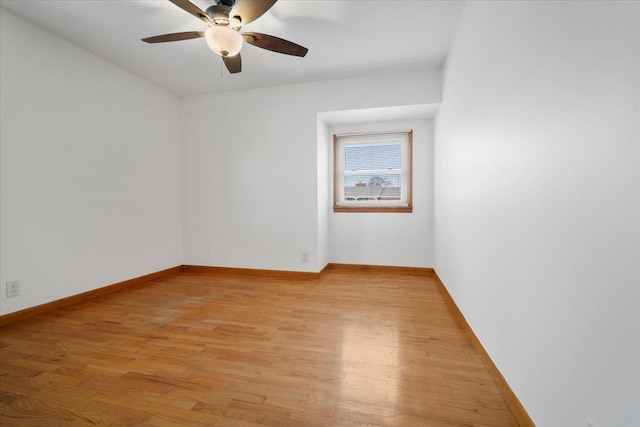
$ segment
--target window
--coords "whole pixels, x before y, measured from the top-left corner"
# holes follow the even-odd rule
[[[412,212],[411,190],[412,186],[411,174],[412,152],[412,131],[387,133],[334,135],[334,212]]]

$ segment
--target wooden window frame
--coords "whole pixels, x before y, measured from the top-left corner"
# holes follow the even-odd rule
[[[340,185],[345,185],[338,170],[339,141],[339,137],[344,135],[333,135],[333,163],[334,195],[333,211],[337,213],[410,213],[413,211],[412,196],[412,185],[413,165],[412,161],[413,153],[413,130],[409,131],[389,132],[373,132],[358,134],[353,134],[360,136],[380,136],[398,134],[407,134],[407,149],[408,153],[407,165],[408,169],[407,180],[407,206],[374,206],[370,205],[362,206],[349,206],[339,205]]]

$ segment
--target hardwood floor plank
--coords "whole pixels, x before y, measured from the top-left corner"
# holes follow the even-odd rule
[[[402,269],[336,267],[315,278],[266,276],[211,270],[199,270],[171,275],[0,328],[0,425],[113,425],[257,427],[338,426],[518,426],[516,421],[494,383],[472,341],[454,317],[437,286],[433,275],[420,271],[404,273]]]

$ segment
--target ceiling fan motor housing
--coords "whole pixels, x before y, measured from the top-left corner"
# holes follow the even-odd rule
[[[206,9],[207,14],[213,21],[217,25],[228,25],[230,21],[229,16],[232,9],[236,2],[236,0],[217,0],[216,4]],[[234,17],[237,19],[240,21],[240,17]]]

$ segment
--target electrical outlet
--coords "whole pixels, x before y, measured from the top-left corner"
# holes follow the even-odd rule
[[[10,282],[6,282],[6,294],[7,298],[19,296],[20,294],[20,282],[18,281],[8,281]]]
[[[301,255],[302,264],[303,263],[308,263],[309,261],[309,254],[307,252],[303,252]]]

